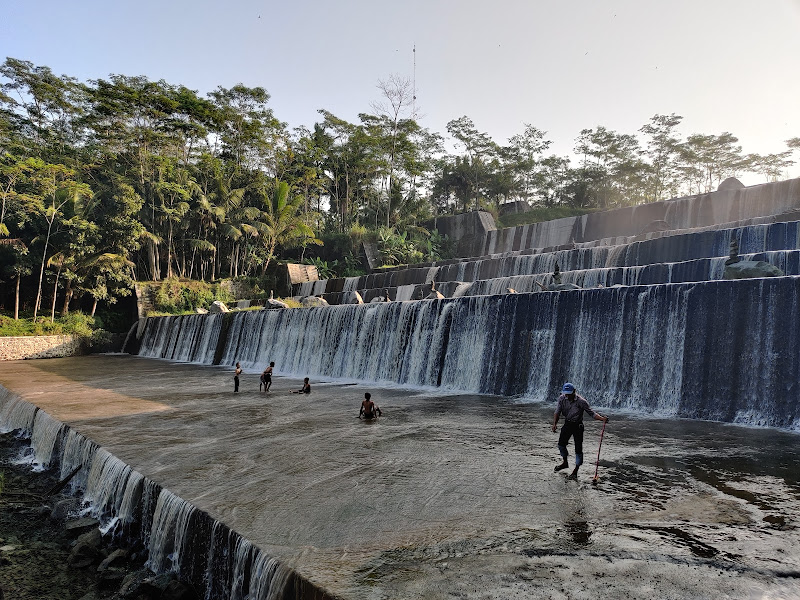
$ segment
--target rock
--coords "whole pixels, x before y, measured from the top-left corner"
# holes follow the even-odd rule
[[[65,524],[65,531],[74,535],[79,535],[91,531],[99,526],[99,522],[97,519],[89,517],[85,517],[79,519],[70,521]]]
[[[219,301],[214,301],[209,308],[209,312],[217,314],[220,313],[226,313],[230,311],[223,302]]]
[[[76,498],[66,498],[55,503],[55,504],[50,512],[50,518],[58,521],[65,520],[80,509],[80,500]]]
[[[350,299],[349,304],[364,304],[363,298],[362,297],[358,291],[353,291],[352,290]]]
[[[102,561],[98,567],[98,573],[108,569],[122,567],[127,563],[128,555],[128,551],[124,549],[117,549]]]
[[[101,532],[96,528],[79,536],[68,558],[68,564],[75,568],[83,568],[92,564],[101,557],[100,547],[102,540]]]
[[[198,597],[192,588],[181,582],[173,579],[164,590],[161,596],[161,600],[196,600]]]
[[[562,291],[579,290],[583,288],[575,284],[571,283],[561,283],[557,284],[553,284],[547,287],[547,291]]]
[[[150,595],[156,598],[162,598],[163,593],[174,579],[176,577],[171,573],[165,573],[145,578],[146,579],[142,580],[138,590],[139,595],[140,594]]]
[[[271,298],[265,302],[264,309],[284,309],[289,308],[287,304],[282,301]]]
[[[142,583],[151,575],[149,571],[145,570],[141,570],[125,576],[119,590],[119,595],[123,598],[133,598],[139,595],[139,593]]]
[[[443,299],[444,297],[439,291],[433,290],[432,292],[427,295],[425,299],[427,300],[434,299]]]
[[[98,575],[97,585],[99,589],[104,590],[118,589],[126,576],[127,571],[123,568],[111,568],[105,570]]]
[[[370,300],[369,304],[376,303],[381,303],[389,301],[386,297],[382,296],[377,296]]]
[[[301,303],[303,307],[318,307],[329,306],[329,303],[323,298],[318,297],[314,296],[307,296],[302,299]]]
[[[741,261],[725,266],[723,278],[727,280],[752,278],[773,277],[783,276],[784,274],[780,269],[771,264],[764,261]]]
[[[207,314],[209,311],[206,309],[205,308],[197,307],[195,310],[196,314]]]
[[[0,552],[12,552],[16,550],[17,546],[8,544],[10,545],[5,545],[1,547],[0,548]]]
[[[507,293],[510,294],[515,294],[517,293],[515,289],[513,288],[507,288]]]
[[[725,191],[741,189],[745,187],[737,178],[733,177],[729,177],[720,183],[718,187],[718,191]]]

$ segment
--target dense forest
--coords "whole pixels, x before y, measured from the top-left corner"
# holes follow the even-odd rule
[[[376,242],[386,265],[447,257],[450,242],[420,226],[434,216],[482,208],[497,214],[501,204],[519,200],[533,207],[564,208],[579,212],[645,203],[712,190],[725,178],[747,172],[759,174],[765,182],[784,178],[800,139],[789,139],[783,151],[767,155],[745,154],[732,133],[690,135],[684,139],[677,133],[683,117],[657,114],[634,133],[619,133],[600,126],[579,131],[572,158],[550,154],[547,133],[527,123],[504,144],[494,140],[465,116],[451,120],[443,133],[430,131],[416,122],[412,82],[397,75],[377,83],[376,100],[352,123],[321,108],[316,124],[290,129],[270,108],[267,90],[239,85],[202,95],[179,84],[120,74],[86,82],[10,57],[0,67],[0,276],[4,286],[15,286],[16,305],[35,315],[67,313],[79,300],[110,303],[131,292],[132,281],[175,277],[208,280],[263,275],[274,258],[316,261],[324,276],[358,274],[358,243],[365,238]]]

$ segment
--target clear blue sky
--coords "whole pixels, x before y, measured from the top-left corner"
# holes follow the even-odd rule
[[[546,0],[401,0],[298,0],[292,1],[128,0],[4,0],[0,9],[0,55],[24,59],[85,80],[120,73],[183,84],[202,92],[239,83],[267,88],[277,117],[293,126],[314,124],[320,107],[351,121],[378,99],[377,81],[395,73],[412,77],[412,46],[417,45],[416,85],[422,124],[444,134],[446,121],[466,115],[501,144],[528,122],[546,131],[556,153],[569,154],[580,129],[603,125],[618,132],[633,133],[655,113],[684,115],[681,134],[734,132],[747,152],[766,153],[784,151],[786,138],[800,136],[800,0]],[[800,165],[793,166],[790,175],[800,175]]]

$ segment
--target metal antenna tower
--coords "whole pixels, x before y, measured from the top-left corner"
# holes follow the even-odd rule
[[[415,81],[416,77],[416,48],[414,43],[412,53],[413,51],[413,64],[412,87],[412,119],[416,121],[416,85]]]

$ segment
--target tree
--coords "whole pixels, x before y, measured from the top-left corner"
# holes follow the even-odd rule
[[[673,113],[669,115],[654,115],[649,122],[638,130],[648,137],[646,153],[650,161],[646,183],[646,189],[645,196],[649,202],[656,202],[674,196],[677,192],[679,185],[679,174],[680,140],[675,133],[677,127],[684,118]]]
[[[264,218],[260,228],[262,242],[266,251],[266,260],[263,268],[265,272],[272,260],[277,245],[288,245],[297,244],[304,241],[320,245],[321,241],[316,238],[314,232],[303,220],[299,212],[303,202],[303,197],[299,195],[290,196],[290,187],[286,182],[280,181],[275,184],[271,197],[264,201],[265,207]]]
[[[18,190],[18,186],[33,167],[32,159],[24,160],[9,154],[0,157],[0,237],[9,236],[10,232],[6,222],[7,209],[12,208],[12,203],[19,204],[13,208],[21,208],[25,204],[30,202],[30,198]]]
[[[481,172],[486,172],[486,162],[496,155],[498,147],[488,134],[480,132],[475,128],[474,123],[466,116],[447,122],[446,128],[448,132],[465,150],[467,160],[472,169],[474,178],[472,190],[475,196],[475,209],[479,208]]]
[[[680,151],[683,165],[681,169],[684,175],[684,180],[688,183],[690,194],[695,188],[697,193],[708,193],[725,178],[734,176],[746,167],[746,162],[741,153],[742,147],[735,144],[739,140],[728,131],[718,135],[695,134],[688,137],[685,143],[681,145]]]
[[[75,171],[61,164],[54,164],[46,163],[40,159],[36,159],[32,164],[33,170],[32,177],[36,184],[36,198],[39,215],[43,218],[47,226],[43,241],[43,246],[38,283],[38,287],[33,316],[35,321],[41,303],[43,279],[49,245],[54,226],[59,220],[65,205],[71,202],[76,203],[80,202],[85,198],[91,197],[91,189],[88,185],[75,180]]]
[[[509,140],[509,146],[507,150],[510,160],[512,171],[519,180],[516,187],[521,198],[526,201],[530,201],[536,188],[536,183],[539,178],[541,158],[541,154],[549,148],[552,142],[544,138],[546,133],[526,122],[523,133],[512,136]]]
[[[785,176],[786,171],[795,161],[791,160],[792,150],[788,150],[784,152],[764,155],[754,154],[750,154],[744,157],[743,162],[747,166],[747,170],[764,176],[767,182],[774,182],[779,180]]]
[[[15,298],[14,319],[18,320],[19,316],[20,294],[20,286],[21,278],[30,274],[32,270],[29,258],[28,249],[20,239],[0,239],[0,253],[3,257],[3,276],[15,279]]]

